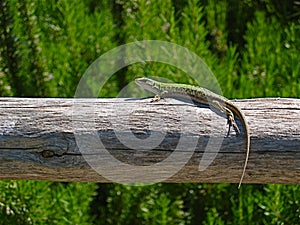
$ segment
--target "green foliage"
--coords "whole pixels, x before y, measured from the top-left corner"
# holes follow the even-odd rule
[[[267,222],[264,224],[297,224],[300,218],[299,207],[300,200],[299,191],[299,186],[274,185],[267,185],[264,189],[264,195],[257,195],[257,201],[259,206],[262,210],[265,216],[264,219]],[[286,204],[282,205],[283,202],[286,202]]]
[[[0,68],[5,76],[9,76],[7,80],[12,88],[16,96],[37,96],[41,97],[50,96],[70,97],[74,95],[76,85],[87,68],[96,58],[113,47],[114,30],[112,17],[108,1],[102,1],[96,5],[99,6],[91,14],[87,5],[82,1],[73,1],[72,5],[67,1],[36,1],[38,2],[13,0],[9,3],[5,1],[2,3],[6,6],[2,11],[3,19],[1,25],[4,29],[1,36],[4,40],[3,45],[0,46],[3,52],[2,54]],[[7,7],[8,3],[11,7]]]
[[[0,0],[0,96],[72,97],[80,79],[90,64],[102,54],[119,45],[138,40],[156,40],[167,41],[184,46],[201,57],[214,73],[225,95],[230,98],[240,98],[274,96],[287,97],[300,97],[300,57],[299,50],[300,42],[299,7],[296,1],[289,0],[284,3],[274,0],[240,1],[238,5],[234,0],[221,1],[211,0],[169,0],[165,1],[139,0],[120,0],[110,1],[84,0],[66,1],[58,0],[42,1]],[[0,224],[171,224],[297,224],[300,220],[299,215],[300,187],[290,185],[243,185],[239,191],[236,185],[222,184],[157,184],[149,186],[138,187],[115,184],[59,183],[26,181],[1,181],[0,186]],[[193,80],[181,70],[162,63],[148,62],[132,65],[118,72],[107,81],[100,94],[101,98],[117,96],[120,90],[136,77],[145,76],[160,76],[178,82],[195,84],[204,77],[203,71],[199,71],[199,79]],[[89,85],[96,89],[98,83],[91,79]]]
[[[42,19],[47,25],[44,29],[46,30],[45,34],[52,34],[50,35],[44,35],[44,41],[45,57],[50,60],[46,61],[51,69],[47,72],[53,77],[53,80],[56,85],[54,95],[65,97],[72,97],[74,94],[76,89],[76,85],[90,64],[98,57],[115,46],[112,41],[114,37],[114,30],[111,12],[107,1],[102,1],[96,5],[100,8],[96,8],[93,13],[90,13],[87,5],[82,1],[72,1],[72,5],[67,1],[59,1],[49,16],[42,18]],[[45,0],[44,5],[49,4]],[[61,16],[57,18],[57,14]]]
[[[169,41],[186,47],[201,57],[212,70],[218,80],[225,95],[229,97],[283,96],[299,97],[299,60],[298,47],[299,24],[294,22],[297,17],[296,6],[291,0],[281,8],[273,1],[243,1],[240,5],[232,2],[211,0],[201,1],[192,0],[182,1],[150,1],[146,0],[118,1],[113,2],[88,0],[84,1],[73,1],[72,5],[66,1],[24,1],[14,0],[9,2],[2,0],[1,23],[0,91],[3,95],[30,96],[58,96],[62,97],[73,96],[78,82],[89,65],[99,56],[123,42],[129,42],[137,40],[152,39]],[[148,62],[148,63],[132,65],[111,77],[102,90],[100,96],[116,96],[119,90],[138,76],[163,76],[176,82],[190,83],[197,84],[183,72],[171,66],[163,64]],[[286,20],[288,13],[292,13],[292,18],[290,22]],[[97,83],[92,81],[89,85],[96,87]],[[199,70],[199,77],[205,76]],[[201,79],[196,78],[204,85]]]
[[[35,14],[36,5],[30,1],[24,1],[12,0],[9,9],[11,14],[14,15],[11,19],[13,23],[11,34],[8,36],[14,36],[14,41],[6,48],[14,48],[16,52],[12,52],[13,57],[7,66],[11,68],[8,74],[15,96],[39,96],[44,97],[49,95],[47,83],[44,75],[45,63],[42,57],[40,57],[41,53],[40,29],[37,25],[37,18]]]
[[[202,58],[211,69],[216,62],[216,58],[209,50],[210,45],[208,41],[206,41],[207,31],[203,19],[204,15],[203,8],[196,0],[188,0],[187,4],[184,8],[182,14],[181,21],[180,19],[181,27],[179,34],[181,35],[176,34],[174,38],[178,44],[182,45],[198,55],[198,56]],[[190,83],[192,82],[181,78],[180,73],[177,77],[177,82]],[[199,70],[199,76],[195,79],[200,82],[206,74],[204,74]]]
[[[174,195],[171,191],[163,187],[166,185],[158,184],[147,186],[127,186],[115,184],[110,190],[107,199],[107,205],[98,207],[102,208],[98,211],[105,212],[96,219],[96,224],[120,224],[124,225],[129,224],[178,224],[184,219],[183,201]],[[135,202],[131,200],[135,198]]]
[[[90,224],[92,218],[89,216],[90,204],[95,194],[96,185],[91,183],[90,184],[72,183],[68,184],[37,181],[0,181],[0,224],[80,224]]]
[[[8,83],[10,78],[13,88],[20,90],[22,89],[21,85],[23,78],[18,77],[18,70],[20,66],[16,43],[15,42],[16,38],[13,31],[13,14],[11,11],[10,3],[5,1],[1,1],[1,19],[0,23],[1,29],[0,28],[1,36],[0,34],[1,42],[0,40],[1,54],[0,62],[1,74],[0,78],[1,80],[0,90],[2,95],[6,94],[11,95],[12,94],[11,85]]]
[[[171,36],[174,32],[174,12],[172,7],[172,3],[170,0],[164,1],[152,1],[144,0],[138,1],[133,0],[129,1],[119,1],[119,3],[122,7],[124,26],[125,31],[122,35],[126,43],[139,40],[151,40],[172,41]],[[137,77],[146,76],[160,76],[160,74],[164,74],[167,79],[171,75],[175,69],[169,66],[164,64],[149,62],[144,63],[139,63],[129,66],[128,66],[126,74],[126,83],[132,80]],[[151,54],[158,54],[158,53],[151,51]],[[125,79],[124,77],[122,78],[119,79]]]
[[[294,96],[299,97],[299,86],[300,68],[298,63],[300,59],[298,52],[299,40],[297,40],[295,35],[299,34],[300,28],[299,24],[292,24],[284,29],[281,26],[275,18],[268,19],[263,12],[257,12],[253,23],[249,23],[245,38],[247,51],[244,52],[241,67],[241,71],[240,82],[247,85],[247,88],[240,89],[239,94],[240,97],[245,96],[278,96],[287,97]],[[277,32],[281,30],[284,32]]]
[[[102,195],[106,187],[107,191],[101,205],[99,203],[97,211],[102,213],[95,217],[94,224],[103,224],[256,224],[259,222],[261,224],[295,224],[299,219],[299,200],[300,202],[299,186],[285,185],[265,185],[264,187],[260,185],[243,185],[239,191],[236,185],[222,184],[156,184],[149,186],[125,186],[117,184],[113,185],[101,185],[101,192],[97,192]]]
[[[97,193],[103,197],[99,198],[95,196],[97,184],[87,183],[73,183],[67,184],[36,181],[0,181],[0,224],[92,224],[146,224],[253,224],[257,224],[258,220],[262,224],[297,224],[299,217],[300,187],[289,185],[267,185],[263,186],[243,185],[239,191],[236,185],[222,184],[157,184],[149,186],[125,186],[117,184],[100,184]]]

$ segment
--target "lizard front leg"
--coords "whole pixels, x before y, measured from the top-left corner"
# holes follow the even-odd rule
[[[150,101],[153,102],[157,102],[164,98],[163,96],[167,94],[167,91],[164,91],[154,96],[154,98]]]

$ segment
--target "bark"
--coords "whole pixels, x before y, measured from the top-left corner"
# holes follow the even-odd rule
[[[237,137],[232,130],[229,137],[225,137],[228,129],[225,118],[206,107],[170,99],[166,99],[153,103],[148,99],[92,99],[0,98],[0,179],[26,179],[57,181],[129,182],[222,182],[235,183],[239,182],[246,156],[245,138],[243,133]],[[233,101],[244,113],[249,126],[251,138],[250,156],[245,177],[243,183],[271,183],[300,184],[300,99],[263,98],[265,99],[250,99]],[[243,131],[240,121],[237,121],[241,131]]]

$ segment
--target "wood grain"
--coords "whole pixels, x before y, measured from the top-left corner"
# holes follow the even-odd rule
[[[220,182],[237,183],[240,178],[245,158],[245,139],[242,135],[236,136],[233,130],[229,137],[225,138],[227,130],[226,119],[206,107],[201,107],[176,100],[166,99],[159,102],[151,103],[149,99],[90,99],[0,98],[0,179],[26,179],[57,181],[76,181],[115,182],[104,175],[100,171],[108,172],[125,180],[136,174],[137,181],[144,182],[149,182],[156,177],[167,175],[170,171],[174,171],[174,175],[161,181],[165,182]],[[251,136],[251,146],[249,162],[243,183],[271,183],[300,184],[300,99],[269,98],[259,99],[237,100],[233,102],[242,109],[248,122]],[[153,172],[151,168],[169,158],[175,151],[183,155],[182,159],[178,156],[172,165],[163,167]],[[216,156],[210,165],[203,171],[199,171],[199,162],[205,156]],[[131,167],[109,166],[110,158],[102,154],[105,150],[115,159]],[[101,143],[88,142],[89,147],[79,144],[80,138],[91,138],[96,133]],[[215,144],[215,140],[222,140],[220,148],[210,148]],[[191,158],[186,160],[185,154],[190,154]],[[140,171],[145,171],[143,176],[138,176]],[[99,164],[103,159],[108,161],[103,164]],[[94,171],[97,166],[101,170]],[[185,166],[178,170],[179,165]]]

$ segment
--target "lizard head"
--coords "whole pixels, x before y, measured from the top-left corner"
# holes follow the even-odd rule
[[[151,79],[149,78],[137,78],[136,80],[135,78],[135,83],[142,87],[143,88],[155,94],[158,94],[159,92],[159,82]]]

